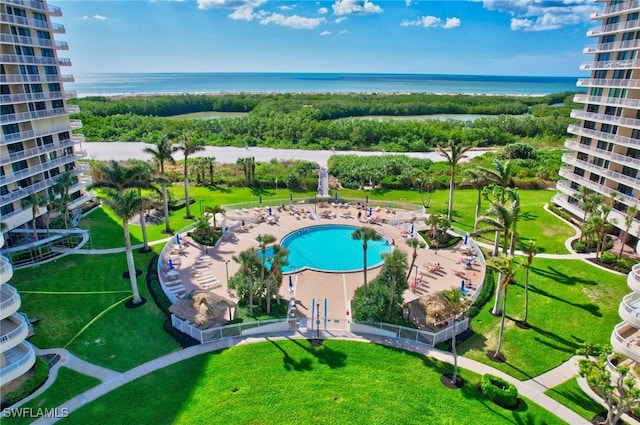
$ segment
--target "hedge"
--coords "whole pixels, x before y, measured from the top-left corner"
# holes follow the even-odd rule
[[[34,367],[34,372],[33,376],[29,378],[21,384],[19,388],[13,391],[3,395],[1,408],[5,408],[12,405],[28,396],[34,392],[44,384],[48,377],[49,371],[49,363],[40,357],[36,357],[36,361]]]
[[[489,400],[505,408],[511,408],[517,405],[518,392],[515,386],[496,376],[489,374],[484,374],[480,383],[480,391]]]
[[[472,318],[476,316],[480,312],[481,308],[485,305],[492,295],[495,284],[493,273],[491,270],[486,270],[484,281],[483,285],[478,296],[474,302],[469,308],[466,313],[467,317]]]

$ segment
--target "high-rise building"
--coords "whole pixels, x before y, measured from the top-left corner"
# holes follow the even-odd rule
[[[73,81],[73,76],[60,73],[61,67],[71,65],[70,59],[58,57],[58,53],[68,49],[67,43],[55,40],[55,35],[64,33],[66,29],[62,25],[51,22],[50,17],[61,17],[61,9],[42,0],[1,0],[0,6],[0,123],[2,130],[0,137],[0,220],[3,224],[3,231],[25,228],[32,219],[34,210],[40,218],[39,227],[43,227],[41,221],[47,209],[42,203],[48,203],[52,196],[56,196],[52,188],[61,175],[68,171],[72,178],[72,185],[68,191],[71,201],[68,205],[71,211],[89,198],[81,190],[87,183],[77,180],[82,171],[75,162],[80,158],[79,150],[74,149],[82,140],[82,136],[72,134],[72,130],[81,127],[80,121],[69,119],[69,115],[77,111],[77,107],[67,106],[66,99],[74,94],[64,90],[63,83]],[[34,198],[42,204],[36,208],[32,207]]]
[[[572,111],[571,117],[581,120],[579,124],[569,125],[568,132],[573,135],[564,143],[569,152],[564,154],[560,176],[565,179],[558,182],[557,189],[561,192],[554,197],[554,202],[581,219],[584,215],[584,207],[580,194],[583,187],[604,195],[605,200],[614,198],[608,221],[620,232],[626,230],[629,207],[635,206],[640,209],[640,91],[640,1],[607,0],[604,8],[593,13],[591,19],[601,21],[600,26],[588,30],[587,36],[595,38],[596,44],[586,46],[583,53],[595,56],[593,61],[581,65],[581,69],[590,71],[590,77],[578,80],[578,86],[586,89],[588,93],[575,95],[574,101],[584,104],[584,109]],[[629,241],[633,243],[637,241],[640,224],[637,213],[629,230]]]

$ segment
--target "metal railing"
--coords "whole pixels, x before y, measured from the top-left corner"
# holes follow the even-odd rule
[[[1,369],[0,370],[0,378],[20,368],[26,364],[30,362],[35,362],[35,352],[31,344],[26,341],[22,341],[21,345],[24,345],[27,349],[24,355],[20,359]],[[19,345],[12,350],[19,350],[20,345]]]

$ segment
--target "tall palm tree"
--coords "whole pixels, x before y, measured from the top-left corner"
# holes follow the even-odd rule
[[[478,230],[478,220],[480,216],[481,209],[482,203],[482,195],[484,187],[489,183],[484,172],[479,169],[469,169],[465,171],[465,179],[463,180],[463,184],[469,187],[473,188],[477,190],[477,196],[475,212],[474,227],[474,232]]]
[[[515,169],[511,161],[495,159],[493,163],[494,168],[492,169],[481,167],[477,168],[484,176],[488,183],[493,183],[502,188],[500,201],[504,204],[506,196],[506,188],[512,186],[513,186],[513,179],[515,175]]]
[[[68,206],[71,201],[71,198],[69,193],[70,187],[76,183],[76,179],[67,171],[61,174],[60,174],[53,187],[53,191],[57,196],[54,203],[55,207],[59,210],[63,216],[66,230],[70,227],[68,225],[69,219],[69,210]]]
[[[448,220],[452,221],[452,216],[454,197],[455,182],[456,166],[461,159],[465,158],[465,154],[472,146],[468,145],[464,145],[460,142],[455,140],[449,140],[446,147],[448,150],[441,146],[437,146],[437,152],[447,160],[450,170],[449,199],[447,216]]]
[[[486,261],[486,266],[491,269],[497,271],[502,278],[499,280],[498,291],[504,293],[502,304],[502,310],[500,327],[497,348],[492,358],[501,358],[501,351],[503,340],[506,314],[507,300],[507,292],[508,286],[519,269],[520,265],[514,257],[502,255],[497,257],[489,257]]]
[[[273,253],[269,260],[271,265],[269,277],[273,285],[273,291],[277,292],[282,282],[283,275],[282,271],[282,267],[288,265],[288,250],[281,245],[275,244],[273,247]],[[266,311],[268,315],[270,313],[271,295],[271,285],[267,283],[266,288],[267,307]],[[280,304],[280,297],[277,297],[277,303]]]
[[[260,263],[256,248],[252,247],[247,250],[241,252],[236,256],[232,257],[233,261],[239,263],[242,270],[247,280],[249,287],[249,301],[248,299],[249,307],[249,315],[253,317],[253,301],[254,289],[253,278],[252,274],[254,267]]]
[[[204,208],[204,212],[211,213],[213,218],[213,223],[214,229],[216,226],[216,214],[220,213],[224,215],[225,211],[221,206],[217,205],[212,205],[214,206],[208,206]]]
[[[580,186],[579,191],[576,197],[582,204],[583,216],[580,237],[580,241],[584,241],[584,225],[587,221],[588,216],[602,203],[604,199],[602,195],[596,193],[590,189],[585,186]]]
[[[438,294],[446,308],[446,312],[452,316],[452,352],[454,359],[454,370],[451,382],[454,386],[457,382],[458,364],[457,359],[456,336],[455,327],[457,320],[461,315],[465,309],[467,304],[463,298],[463,294],[461,289],[457,287],[450,288],[452,289],[440,291]]]
[[[398,248],[395,248],[391,253],[386,252],[382,254],[385,264],[390,268],[391,274],[391,283],[389,299],[389,306],[387,314],[387,320],[390,319],[393,308],[394,296],[396,289],[399,271],[407,266],[407,254]]]
[[[628,237],[629,231],[633,223],[635,217],[638,212],[638,208],[634,205],[627,209],[626,213],[625,222],[625,228],[622,237],[620,238],[621,244],[620,250],[618,256],[619,260],[622,256],[627,237]]]
[[[40,211],[40,207],[43,207],[47,205],[48,201],[46,197],[33,192],[32,192],[25,198],[21,199],[21,204],[22,208],[31,208],[32,216],[32,220],[33,236],[35,241],[38,241],[38,235],[37,231],[36,222],[38,215]]]
[[[515,253],[515,248],[517,237],[517,225],[519,217],[520,209],[520,196],[517,188],[508,188],[507,190],[508,196],[511,200],[510,207],[511,217],[510,238],[510,242],[509,255],[513,256]]]
[[[185,132],[182,139],[178,144],[177,149],[183,152],[184,158],[184,188],[186,208],[186,214],[185,218],[191,219],[192,215],[190,213],[189,185],[188,178],[188,157],[196,153],[204,150],[204,146],[202,141],[190,139],[188,135]]]
[[[493,252],[493,256],[498,255],[500,244],[500,235],[503,234],[503,252],[506,253],[509,239],[509,233],[513,223],[513,215],[511,209],[497,201],[494,201],[490,208],[487,211],[486,215],[480,216],[477,223],[484,223],[490,225],[487,227],[479,228],[476,232],[472,233],[473,237],[487,233],[495,233],[496,237],[494,243]]]
[[[529,276],[533,258],[537,254],[537,250],[536,241],[530,240],[522,247],[523,251],[527,256],[527,260],[524,266],[526,268],[525,287],[525,309],[523,318],[522,323],[526,325],[528,317],[529,297]]]
[[[129,230],[129,220],[146,207],[147,199],[140,197],[136,189],[125,189],[122,193],[112,190],[107,191],[106,197],[103,201],[105,205],[113,211],[122,221],[125,243],[125,251],[129,275],[133,296],[132,300],[133,304],[138,304],[142,301],[140,297],[137,284],[137,280],[135,264],[133,256]]]
[[[365,297],[368,297],[367,269],[367,255],[368,241],[372,240],[375,241],[379,240],[382,238],[374,229],[367,227],[360,227],[352,232],[351,237],[355,240],[363,240],[363,259],[364,271],[363,269],[364,277],[364,293]]]
[[[208,169],[209,175],[209,186],[214,186],[214,165],[216,158],[214,157],[204,157],[206,165]]]
[[[266,251],[267,245],[273,243],[277,240],[276,237],[270,234],[260,234],[255,238],[257,242],[258,241],[261,254],[261,282],[260,293],[262,294],[265,283],[265,275],[266,265],[265,267],[266,259]]]
[[[143,149],[143,152],[149,154],[158,165],[160,175],[166,179],[165,169],[164,167],[165,163],[174,164],[175,161],[172,155],[178,149],[166,135],[163,135],[155,140],[152,145]],[[167,181],[161,182],[165,223],[165,233],[172,233],[169,220],[169,214],[167,188]]]
[[[416,259],[418,255],[417,250],[426,248],[426,244],[423,241],[416,237],[406,239],[406,243],[413,249],[412,256],[411,264],[408,269],[407,276],[406,278],[409,279],[412,269],[415,264]]]

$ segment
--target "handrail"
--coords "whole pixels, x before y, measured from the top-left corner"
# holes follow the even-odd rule
[[[4,301],[0,303],[0,310],[5,310],[20,300],[20,298],[18,292],[16,288],[9,284],[6,283],[1,286],[2,289],[6,288],[10,289],[11,292],[13,292],[9,298]]]
[[[26,341],[21,341],[28,349],[24,356],[20,358],[17,362],[15,362],[4,368],[0,369],[0,377],[4,376],[9,373],[19,368],[33,359],[35,362],[35,353],[33,348],[31,344]]]
[[[28,326],[27,322],[23,316],[19,314],[16,316],[18,316],[22,319],[20,323],[15,329],[10,332],[1,335],[0,338],[0,343],[6,343],[20,334],[26,332],[24,331],[28,331]]]

